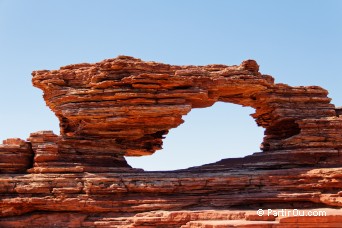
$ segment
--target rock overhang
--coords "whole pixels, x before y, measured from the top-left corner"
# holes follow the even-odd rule
[[[266,151],[288,149],[284,141],[300,133],[301,127],[298,122],[307,119],[319,119],[336,116],[335,106],[330,101],[327,91],[317,86],[307,86],[293,87],[283,84],[275,84],[272,76],[260,74],[257,62],[253,60],[246,60],[239,65],[229,66],[218,64],[203,66],[177,66],[153,62],[147,62],[128,56],[120,56],[113,59],[109,59],[93,64],[75,64],[62,67],[58,70],[33,72],[33,85],[43,90],[46,103],[60,120],[61,134],[64,139],[90,139],[113,142],[115,141],[122,154],[129,156],[137,156],[151,154],[155,151],[162,148],[162,139],[167,132],[183,123],[182,116],[186,115],[192,108],[201,108],[208,107],[219,101],[253,107],[256,111],[252,116],[258,124],[266,129],[262,150]],[[285,126],[292,128],[283,132],[278,131]]]

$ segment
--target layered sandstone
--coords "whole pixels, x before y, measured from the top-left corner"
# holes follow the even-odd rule
[[[35,155],[33,161],[34,166],[27,172],[38,173],[54,173],[77,172],[127,172],[132,168],[129,166],[121,153],[117,154],[110,151],[110,145],[104,145],[96,140],[81,140],[77,141],[69,139],[64,139],[60,136],[55,135],[52,131],[39,131],[41,132],[32,133],[28,139],[32,146]],[[139,171],[138,169],[134,169],[134,171]],[[106,151],[107,147],[109,151]]]
[[[32,151],[30,143],[24,141],[18,138],[11,138],[3,141],[3,144],[0,144],[0,174],[5,173],[26,173],[27,169],[29,169],[33,165],[32,157],[33,159],[34,152]]]
[[[204,66],[176,66],[147,61],[125,56],[119,57],[92,64],[77,64],[50,71],[46,70],[33,72],[33,84],[43,90],[46,103],[59,119],[61,131],[59,136],[50,131],[42,131],[31,134],[27,141],[16,139],[7,140],[0,147],[0,198],[0,227],[219,227],[291,227],[295,226],[310,227],[342,227],[342,133],[342,111],[331,103],[327,91],[318,86],[296,87],[274,83],[272,76],[260,74],[256,61],[248,60],[236,67],[216,64]],[[262,151],[243,158],[225,159],[215,163],[183,170],[164,172],[148,172],[130,167],[123,156],[138,156],[149,155],[162,148],[162,141],[169,130],[183,123],[182,117],[195,108],[206,108],[219,101],[252,107],[256,112],[251,115],[259,126],[265,128],[265,136],[262,145]],[[311,218],[296,216],[259,216],[255,213],[258,208],[317,209],[326,210],[328,216]]]
[[[0,226],[4,227],[33,227],[37,224],[41,227],[51,227],[53,223],[60,227],[179,227],[188,223],[189,227],[197,227],[195,221],[203,223],[208,220],[219,221],[225,224],[230,224],[234,219],[243,224],[242,220],[272,220],[276,223],[280,222],[281,216],[266,216],[262,217],[255,215],[258,208],[285,209],[314,210],[326,211],[328,218],[324,216],[316,217],[316,221],[334,221],[341,225],[342,213],[341,209],[330,210],[326,208],[342,208],[342,168],[303,168],[276,170],[257,170],[249,169],[245,170],[216,168],[210,172],[179,171],[171,172],[121,173],[113,173],[35,174],[4,176],[0,179],[2,201],[0,206],[1,212]],[[305,222],[301,216],[292,216]],[[291,216],[285,216],[287,220]],[[325,227],[318,225],[314,227]]]
[[[305,151],[310,151],[315,159],[324,162],[326,158],[333,158],[332,163],[339,159],[338,155],[342,144],[342,137],[339,132],[342,122],[336,111],[335,107],[327,96],[328,92],[318,86],[298,87],[293,87],[283,84],[275,84],[274,79],[270,76],[259,73],[257,63],[252,60],[245,61],[239,66],[212,65],[202,66],[175,66],[152,62],[146,62],[130,57],[123,56],[93,64],[79,64],[66,66],[58,70],[33,72],[33,84],[43,90],[46,103],[55,113],[60,121],[62,139],[59,143],[59,156],[76,157],[75,153],[80,153],[83,158],[88,157],[97,165],[107,163],[100,159],[100,155],[104,158],[115,155],[138,156],[151,154],[162,147],[162,140],[170,129],[174,128],[183,123],[182,116],[186,115],[192,108],[201,108],[208,107],[219,101],[253,107],[256,111],[252,116],[256,121],[258,125],[265,128],[265,136],[262,145],[262,151],[294,153]],[[107,161],[114,160],[107,166],[116,166],[115,161],[122,159],[118,157]],[[38,167],[48,167],[47,163],[34,164]],[[55,162],[66,159],[56,157]]]

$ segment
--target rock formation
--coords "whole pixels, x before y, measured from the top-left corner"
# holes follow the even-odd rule
[[[34,154],[31,148],[31,144],[22,140],[18,138],[8,139],[3,141],[3,144],[0,144],[0,173],[26,173],[27,169],[33,166],[33,158]]]
[[[342,111],[331,103],[327,91],[317,86],[293,87],[283,84],[276,84],[271,76],[261,74],[257,62],[248,59],[238,66],[229,66],[216,64],[204,66],[177,66],[145,61],[125,56],[92,64],[83,63],[62,67],[58,70],[33,71],[33,85],[43,90],[46,103],[59,119],[61,132],[57,135],[50,131],[33,132],[27,141],[16,139],[5,140],[0,147],[0,198],[0,227],[188,227],[291,227],[295,225],[310,227],[322,223],[322,227],[342,227],[342,132]],[[260,152],[243,158],[227,159],[214,163],[182,170],[165,172],[148,172],[130,167],[123,156],[140,156],[149,155],[162,148],[162,141],[169,130],[183,123],[182,117],[195,108],[209,107],[218,101],[253,107],[256,112],[251,115],[259,126],[266,129]],[[258,216],[255,210],[260,208],[282,209],[324,209],[328,216],[311,217],[289,216]]]

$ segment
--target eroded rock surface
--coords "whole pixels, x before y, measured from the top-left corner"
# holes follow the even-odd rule
[[[33,132],[27,140],[13,139],[6,140],[0,147],[0,227],[192,227],[342,227],[342,132],[342,111],[330,103],[327,91],[317,86],[293,87],[283,84],[276,84],[271,76],[261,74],[257,62],[248,59],[238,66],[213,65],[201,66],[175,66],[152,62],[146,62],[127,56],[119,57],[92,64],[76,64],[63,67],[58,70],[33,71],[33,84],[43,90],[46,103],[60,120],[61,135],[57,135],[50,131]],[[183,123],[182,117],[192,109],[208,107],[219,101],[227,102],[255,108],[255,113],[251,115],[259,126],[265,128],[265,136],[262,145],[262,151],[243,158],[225,159],[215,163],[183,170],[164,172],[148,172],[130,167],[123,156],[140,156],[152,154],[162,147],[162,140],[169,130]],[[318,209],[327,211],[327,216],[310,217],[290,216],[258,216],[255,211],[260,208],[282,209]]]
[[[33,165],[33,158],[34,152],[32,151],[30,143],[24,141],[24,140],[17,138],[11,138],[3,141],[3,144],[0,144],[0,174],[5,173],[26,173],[27,169],[31,168]]]
[[[239,66],[212,65],[202,66],[175,66],[152,62],[144,62],[139,59],[124,56],[113,59],[109,59],[95,64],[81,64],[65,66],[59,70],[49,71],[33,71],[33,85],[43,90],[46,103],[56,114],[60,121],[61,134],[64,139],[80,141],[85,140],[95,140],[109,146],[106,151],[131,156],[137,156],[151,154],[161,148],[163,138],[169,130],[178,126],[183,123],[182,116],[187,114],[193,108],[201,108],[208,107],[219,101],[253,107],[257,111],[252,115],[258,125],[265,128],[265,136],[262,146],[262,151],[269,151],[300,148],[335,148],[342,143],[341,135],[332,130],[327,132],[317,131],[321,128],[328,129],[327,125],[335,130],[341,128],[341,121],[337,116],[335,107],[327,96],[328,92],[318,86],[294,87],[283,84],[276,84],[271,76],[259,74],[257,62],[250,60],[245,61]]]

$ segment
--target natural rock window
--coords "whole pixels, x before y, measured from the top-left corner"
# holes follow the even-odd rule
[[[256,111],[252,108],[229,103],[217,102],[213,106],[205,108],[194,109],[183,117],[184,123],[178,127],[170,131],[164,140],[163,149],[149,156],[133,157],[126,157],[127,162],[133,167],[151,171],[162,170],[171,170],[182,169],[212,163],[226,158],[243,157],[260,151],[260,147],[263,137],[264,129],[257,126],[253,118],[249,115]]]
[[[125,56],[118,57],[93,64],[76,64],[62,67],[58,70],[33,71],[33,85],[43,90],[46,103],[60,120],[61,135],[56,142],[56,150],[53,156],[37,155],[32,172],[52,172],[61,165],[66,172],[70,167],[71,171],[79,170],[97,172],[101,172],[129,167],[123,156],[141,156],[150,155],[162,148],[163,140],[170,130],[176,128],[183,123],[183,117],[193,109],[209,107],[218,102],[230,103],[252,108],[256,111],[252,115],[258,126],[265,128],[261,151],[279,155],[281,159],[297,162],[294,156],[290,156],[286,153],[305,153],[309,150],[315,157],[305,157],[312,163],[321,160],[322,145],[325,151],[329,148],[331,153],[336,154],[338,149],[336,143],[339,139],[333,131],[325,131],[325,135],[311,128],[326,128],[333,123],[332,118],[337,118],[335,107],[327,96],[328,92],[319,86],[306,86],[292,87],[288,85],[274,82],[274,78],[260,73],[258,64],[253,60],[246,60],[238,66],[228,66],[220,64],[213,64],[205,66],[177,66],[153,62],[145,62],[139,59]],[[328,156],[326,151],[324,157]]]

